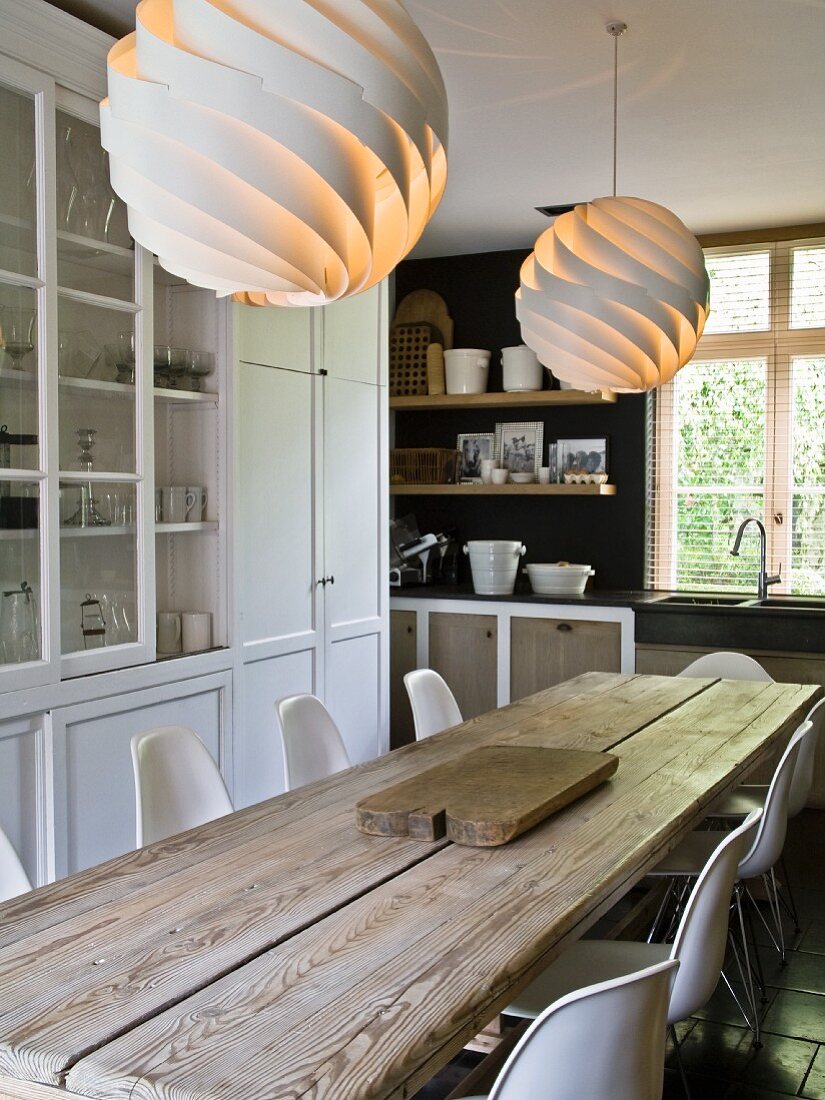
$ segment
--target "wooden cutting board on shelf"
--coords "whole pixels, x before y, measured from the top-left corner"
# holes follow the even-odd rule
[[[429,323],[440,332],[442,338],[441,342],[445,350],[453,348],[453,321],[448,312],[447,306],[443,298],[434,291],[422,289],[411,292],[399,303],[392,324]]]
[[[508,745],[484,746],[372,795],[357,804],[357,828],[366,833],[383,836],[407,836],[427,842],[445,837],[461,845],[485,847],[503,845],[608,779],[618,769],[618,756],[588,751]]]

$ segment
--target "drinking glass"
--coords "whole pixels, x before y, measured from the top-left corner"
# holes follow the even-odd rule
[[[201,380],[211,375],[215,369],[215,361],[213,353],[201,351],[186,351],[186,363],[185,376],[191,390],[198,392],[201,388]]]
[[[20,364],[22,359],[34,349],[34,342],[36,315],[36,310],[23,307],[4,306],[0,311],[0,325],[2,329],[2,346],[11,359],[16,369],[23,369]]]

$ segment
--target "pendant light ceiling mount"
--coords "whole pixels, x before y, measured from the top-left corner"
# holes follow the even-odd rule
[[[644,199],[617,196],[618,76],[618,40],[628,28],[623,21],[610,21],[605,28],[614,40],[613,120],[613,194],[575,207],[557,217],[553,225],[541,234],[523,266],[515,304],[523,340],[556,377],[579,389],[642,392],[667,382],[692,357],[708,315],[709,281],[700,244],[683,223],[666,208]]]

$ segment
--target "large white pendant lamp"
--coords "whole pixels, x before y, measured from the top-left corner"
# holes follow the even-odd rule
[[[654,202],[632,197],[616,197],[617,42],[626,25],[612,22],[606,28],[614,38],[614,196],[593,200],[557,217],[553,225],[538,237],[535,248],[522,267],[515,305],[523,340],[556,377],[578,389],[641,392],[666,383],[692,357],[708,316],[709,280],[700,243],[674,214]]]
[[[253,304],[318,305],[363,291],[384,278],[413,247],[441,199],[446,180],[447,103],[442,77],[432,52],[399,0],[178,0],[142,0],[136,12],[136,31],[113,46],[108,58],[108,98],[101,103],[102,141],[109,153],[112,187],[127,204],[130,231],[137,241],[157,254],[163,267],[193,283]]]

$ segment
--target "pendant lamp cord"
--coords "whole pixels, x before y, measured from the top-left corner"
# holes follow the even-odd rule
[[[620,22],[612,22],[607,24],[606,28],[608,32],[614,39],[613,121],[613,198],[617,193],[617,144],[618,122],[618,39],[627,29],[627,24]]]

